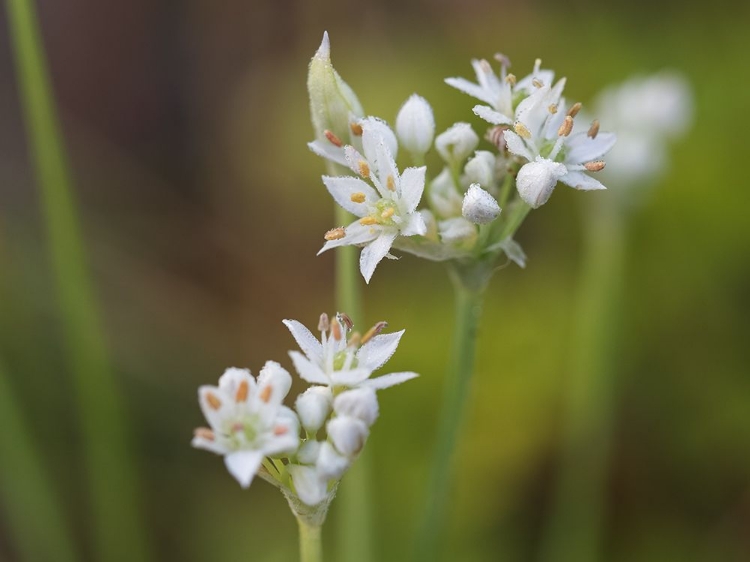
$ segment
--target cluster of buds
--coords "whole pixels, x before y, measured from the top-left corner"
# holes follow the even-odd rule
[[[352,322],[346,314],[338,314],[333,320],[322,314],[318,326],[321,336],[317,338],[297,320],[283,320],[302,351],[290,351],[290,357],[300,378],[312,385],[297,397],[293,409],[282,405],[292,385],[292,376],[279,363],[268,361],[255,379],[246,369],[229,368],[220,378],[218,386],[202,386],[199,390],[199,403],[210,427],[196,429],[192,445],[224,456],[226,467],[243,487],[248,487],[257,474],[278,487],[294,506],[322,507],[323,514],[334,495],[339,481],[360,453],[379,414],[377,391],[417,377],[413,372],[394,373],[372,378],[373,372],[381,368],[395,352],[404,331],[384,334],[385,322],[380,322],[363,335],[352,331]]]
[[[486,149],[480,147],[481,139],[469,123],[458,122],[436,136],[433,111],[426,99],[414,94],[403,105],[395,120],[395,132],[384,120],[371,116],[365,117],[353,90],[332,70],[329,41],[326,35],[310,66],[309,81],[313,115],[327,115],[327,122],[313,119],[317,139],[309,144],[312,151],[340,167],[336,176],[323,176],[323,182],[337,203],[358,218],[348,226],[342,224],[326,232],[322,251],[347,244],[362,247],[360,270],[368,283],[380,261],[394,248],[432,260],[491,261],[502,255],[523,266],[526,256],[512,237],[529,210],[540,207],[548,200],[558,181],[581,190],[605,189],[602,183],[590,175],[604,169],[603,156],[614,146],[615,134],[599,131],[599,121],[593,121],[579,130],[581,103],[568,106],[562,95],[565,79],[554,82],[554,72],[542,68],[538,59],[531,74],[519,80],[507,71],[511,65],[506,57],[497,55],[501,71],[496,75],[488,61],[473,61],[477,84],[462,78],[448,78],[445,82],[485,103],[472,110],[491,125],[485,137],[489,142]],[[442,169],[429,177],[424,163],[426,153],[434,147],[443,163]],[[409,155],[414,166],[398,171],[399,147]],[[340,97],[316,97],[314,91],[341,92]],[[345,123],[349,126],[338,133],[325,124]],[[325,74],[319,68],[331,69]]]

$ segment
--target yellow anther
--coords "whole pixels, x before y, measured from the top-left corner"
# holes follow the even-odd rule
[[[382,321],[377,323],[369,330],[365,334],[362,338],[361,343],[363,345],[373,338],[373,337],[377,335],[388,325],[386,321]]]
[[[378,223],[377,219],[371,216],[367,216],[360,219],[359,223],[364,226],[370,226],[378,224]]]
[[[516,86],[517,79],[515,75],[511,73],[510,73],[506,76],[505,81],[512,86]]]
[[[333,322],[331,325],[331,334],[335,341],[340,341],[342,337],[341,329],[341,325],[337,322]]]
[[[556,104],[551,104],[548,108],[549,113],[553,114],[553,115],[557,113],[558,109],[558,108]]]
[[[273,390],[271,386],[267,384],[261,391],[259,395],[259,397],[264,403],[268,403],[270,400],[272,393]]]
[[[219,410],[222,404],[221,400],[214,394],[210,392],[205,394],[205,398],[210,408],[214,410]]]
[[[573,126],[573,117],[567,115],[558,130],[558,136],[567,136],[571,133]]]
[[[345,227],[338,227],[325,232],[324,239],[328,241],[337,240],[345,237]]]
[[[248,396],[249,388],[248,382],[243,380],[239,385],[236,393],[235,400],[238,403],[245,402]]]
[[[323,332],[328,330],[330,326],[329,319],[328,315],[326,313],[322,313],[320,316],[319,320],[318,329],[319,331]]]
[[[358,163],[358,167],[360,176],[365,177],[365,178],[370,176],[370,170],[369,166],[367,162],[361,159]]]
[[[392,175],[388,175],[386,181],[386,185],[387,189],[391,191],[395,191],[395,180],[393,176]]]
[[[605,162],[603,161],[590,161],[592,162],[585,163],[584,166],[586,170],[593,172],[597,172],[602,170],[605,166]]]
[[[515,122],[514,128],[516,133],[523,138],[527,139],[531,138],[532,135],[528,128],[521,122]]]
[[[532,85],[536,87],[537,88],[541,88],[544,86],[543,82],[538,79],[534,78],[533,80],[532,78]]]
[[[352,202],[357,203],[362,203],[364,202],[366,198],[364,193],[360,192],[356,192],[352,194],[351,193],[350,199]]]
[[[361,343],[361,334],[358,332],[353,332],[347,344],[348,346],[354,348],[358,347]]]
[[[350,331],[353,327],[353,322],[349,316],[345,313],[337,313],[337,320],[345,327],[346,331]]]
[[[594,120],[591,125],[589,129],[587,134],[590,138],[595,139],[598,134],[600,126],[599,122],[598,120]]]
[[[202,438],[211,441],[215,441],[215,434],[211,429],[202,427],[194,429],[194,436]]]
[[[570,108],[567,114],[567,115],[571,117],[575,117],[581,109],[582,105],[579,101]]]
[[[330,130],[326,130],[325,129],[324,134],[329,141],[330,142],[334,145],[338,147],[342,147],[343,145],[342,141],[331,131]]]
[[[353,122],[350,125],[350,129],[353,135],[358,136],[362,136],[363,132],[362,126],[359,123]]]
[[[395,211],[394,207],[390,207],[386,209],[381,213],[381,217],[384,219],[388,219],[394,215]]]

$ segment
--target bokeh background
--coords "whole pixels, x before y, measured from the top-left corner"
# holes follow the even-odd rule
[[[204,423],[195,398],[197,385],[214,382],[230,364],[258,370],[268,358],[290,365],[286,354],[294,345],[280,319],[292,317],[313,325],[321,311],[333,311],[333,253],[314,257],[333,221],[333,207],[319,178],[324,165],[305,148],[311,135],[305,86],[307,64],[327,28],[335,66],[359,96],[367,112],[392,120],[403,101],[415,91],[431,100],[439,131],[460,120],[472,120],[472,100],[441,82],[447,76],[472,77],[469,59],[505,52],[520,75],[538,58],[568,79],[567,96],[587,102],[606,84],[668,67],[682,72],[694,87],[695,118],[689,135],[671,148],[671,167],[629,218],[615,400],[609,405],[611,458],[604,497],[604,561],[737,561],[750,559],[750,227],[743,133],[749,129],[747,60],[748,5],[670,2],[576,3],[463,1],[358,3],[338,1],[171,2],[70,0],[38,3],[40,20],[73,176],[88,259],[136,455],[143,522],[157,560],[284,561],[296,558],[296,525],[279,493],[261,481],[242,492],[217,457],[189,448],[192,429]],[[581,268],[583,199],[608,193],[583,194],[559,187],[549,203],[529,216],[518,237],[530,258],[526,271],[509,266],[494,278],[484,310],[470,411],[456,460],[457,477],[444,554],[449,561],[538,561],[559,465],[563,395],[571,375]],[[87,474],[70,368],[64,357],[60,317],[39,193],[29,157],[5,13],[0,11],[0,352],[10,392],[63,507],[82,560],[93,560]],[[452,325],[452,297],[443,266],[408,257],[381,265],[367,291],[361,327],[382,319],[408,331],[389,369],[420,371],[421,379],[381,394],[381,415],[367,447],[376,474],[375,560],[406,560],[423,497]],[[7,503],[0,492],[0,560],[23,560]],[[335,502],[324,534],[327,548],[335,555],[337,510]],[[44,542],[46,528],[25,529]],[[0,476],[5,491],[18,484]]]

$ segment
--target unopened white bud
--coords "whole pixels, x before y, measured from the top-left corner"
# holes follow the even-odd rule
[[[301,445],[297,452],[297,457],[300,463],[310,465],[316,463],[320,452],[321,443],[315,440],[308,440]]]
[[[302,425],[306,430],[313,433],[318,431],[323,425],[331,411],[332,397],[332,393],[328,387],[318,386],[312,386],[299,396],[296,401],[296,409]]]
[[[435,145],[439,153],[445,162],[453,166],[459,165],[471,155],[476,148],[479,142],[479,137],[473,130],[470,124],[461,122],[455,124],[436,138]]]
[[[431,182],[428,196],[432,207],[439,218],[448,218],[460,215],[462,202],[462,198],[455,185],[451,174],[449,168],[444,168],[442,172]]]
[[[372,388],[362,387],[343,392],[334,399],[333,406],[334,411],[337,415],[344,416],[350,416],[362,420],[367,426],[371,426],[377,418],[379,413],[379,407],[376,393]]]
[[[477,151],[473,157],[466,164],[464,171],[468,183],[477,183],[484,186],[493,186],[495,182],[496,159],[494,154],[488,151]]]
[[[348,458],[337,452],[333,445],[326,441],[321,444],[316,466],[319,475],[326,480],[335,479],[340,479],[350,466],[350,462]]]
[[[328,422],[326,429],[330,440],[338,451],[344,455],[351,458],[357,455],[363,447],[369,434],[369,430],[366,424],[362,421],[356,418],[348,416],[339,416]]]
[[[496,200],[476,183],[473,183],[469,188],[464,198],[462,208],[462,214],[465,219],[475,224],[486,224],[496,219],[499,215],[501,211],[500,207]]]
[[[476,241],[477,237],[477,229],[475,225],[461,217],[457,217],[438,222],[438,226],[441,239],[444,243],[451,244],[468,249],[472,247]]]
[[[516,181],[517,188],[520,196],[527,204],[533,208],[537,208],[546,203],[555,187],[559,178],[567,173],[567,169],[563,164],[554,162],[548,159],[538,158],[536,161],[527,163],[519,170]]]
[[[424,155],[429,149],[433,141],[435,133],[435,123],[432,109],[428,101],[414,93],[402,106],[396,118],[396,132],[401,146],[414,155]]]
[[[424,237],[431,241],[438,242],[438,231],[437,222],[432,212],[428,209],[421,209],[417,212],[419,212],[424,222],[426,227],[426,231]]]
[[[320,477],[315,468],[307,466],[295,465],[288,465],[288,470],[291,476],[298,498],[304,503],[311,506],[321,503],[327,497],[327,481]]]

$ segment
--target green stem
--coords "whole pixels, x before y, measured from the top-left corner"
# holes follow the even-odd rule
[[[578,303],[579,319],[576,352],[564,398],[564,413],[560,472],[546,531],[543,537],[540,560],[552,562],[593,562],[604,558],[601,553],[607,478],[612,428],[615,415],[616,369],[621,322],[622,275],[625,250],[625,240],[622,216],[614,201],[606,200],[592,205],[587,216],[586,249],[584,257]]]
[[[338,553],[342,561],[370,562],[372,558],[372,526],[371,489],[372,473],[371,458],[366,449],[347,474],[340,487],[337,505],[338,513]],[[344,246],[336,249],[335,276],[336,307],[338,311],[347,313],[356,323],[363,323],[363,314],[361,304],[361,285],[359,269],[359,249],[352,246]],[[353,221],[355,217],[336,204],[335,209],[336,226],[345,226]],[[346,175],[346,170],[331,163],[328,167],[330,175]]]
[[[128,446],[129,438],[121,403],[100,326],[100,317],[85,262],[85,252],[61,133],[58,122],[34,5],[31,0],[8,0],[7,4],[20,93],[25,115],[29,147],[41,193],[40,198],[47,230],[53,267],[62,314],[66,353],[75,390],[86,453],[86,481],[90,484],[91,520],[96,543],[96,559],[106,562],[117,561],[150,560],[137,504],[138,491],[133,463]]]
[[[29,435],[28,428],[2,365],[0,365],[0,452],[0,498],[21,559],[72,562],[80,559],[75,550],[66,519],[56,492],[53,488],[42,458]]]
[[[451,355],[444,392],[442,411],[438,426],[437,440],[433,456],[427,490],[426,504],[418,534],[416,559],[431,562],[438,559],[439,540],[444,534],[448,509],[450,504],[452,464],[457,438],[462,427],[474,368],[477,332],[483,297],[484,288],[490,273],[475,267],[469,270],[456,268],[451,271],[455,294],[455,323]]]
[[[322,542],[321,538],[322,532],[322,527],[310,524],[301,517],[298,518],[300,553],[300,562],[322,562],[323,558],[322,553]]]

